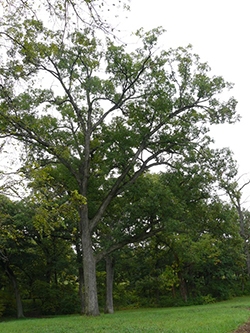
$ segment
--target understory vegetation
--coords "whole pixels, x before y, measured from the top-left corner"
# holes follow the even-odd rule
[[[208,304],[238,296],[249,294],[250,290],[243,240],[239,233],[239,226],[235,209],[229,205],[219,202],[212,202],[208,205],[199,201],[195,204],[188,202],[189,208],[189,220],[186,215],[186,223],[176,220],[171,220],[166,229],[160,231],[149,239],[127,245],[101,260],[97,264],[97,278],[98,300],[101,311],[107,312],[107,297],[111,297],[113,304],[113,310],[117,310],[144,307],[167,307],[200,304]],[[7,260],[2,262],[0,268],[2,272],[0,279],[1,314],[5,316],[16,316],[18,302],[20,302],[25,316],[35,316],[80,313],[84,304],[80,291],[82,266],[73,242],[74,238],[74,225],[53,227],[49,234],[37,230],[33,223],[37,213],[33,205],[30,207],[26,202],[13,202],[4,196],[0,201],[2,216],[5,222],[2,229],[5,237],[1,239],[1,245],[6,244],[1,256],[6,255]],[[106,226],[107,243],[109,235],[108,226]],[[112,291],[108,290],[111,281]],[[203,218],[199,218],[201,210]],[[98,242],[96,246],[101,247]],[[110,268],[112,273],[110,278]]]
[[[42,332],[53,333],[61,333],[65,332],[70,333],[90,332],[93,333],[105,332],[110,333],[158,333],[162,332],[169,333],[204,333],[208,332],[219,333],[230,333],[249,319],[249,311],[250,297],[245,297],[210,305],[184,307],[180,308],[132,310],[126,311],[119,311],[115,314],[111,316],[102,315],[96,318],[86,318],[78,315],[54,317],[38,319],[28,319],[20,321],[6,321],[0,322],[0,328],[2,333],[38,333]]]

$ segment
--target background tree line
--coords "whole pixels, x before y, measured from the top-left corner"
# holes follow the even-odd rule
[[[104,312],[111,313],[116,309],[143,306],[170,306],[188,304],[202,304],[249,293],[249,279],[244,248],[245,241],[240,234],[240,222],[237,211],[232,205],[221,200],[215,193],[211,197],[212,185],[204,175],[204,171],[189,168],[189,173],[178,170],[169,173],[147,174],[141,177],[133,188],[115,201],[103,219],[101,230],[97,230],[93,236],[97,265],[97,280],[99,304]],[[1,199],[1,217],[0,268],[2,272],[0,281],[2,314],[13,315],[17,312],[18,317],[29,315],[64,314],[84,312],[84,298],[82,253],[79,231],[77,227],[77,207],[62,200],[61,193],[56,194],[47,181],[44,185],[46,189],[41,187],[41,178],[32,183],[33,191],[31,195],[23,200],[13,201],[2,194]],[[245,218],[245,233],[249,232],[247,224],[249,212],[243,211]]]

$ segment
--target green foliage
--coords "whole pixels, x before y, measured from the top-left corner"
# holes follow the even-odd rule
[[[5,308],[3,300],[1,298],[0,303],[0,318],[1,318],[4,312]]]
[[[55,315],[62,314],[70,314],[79,312],[79,304],[76,287],[71,281],[65,281],[59,284],[53,284],[42,281],[36,280],[33,285],[32,292],[33,298],[36,300],[34,305],[32,306],[40,309],[41,314],[46,315],[51,314]],[[32,307],[30,311],[32,314]]]
[[[113,292],[114,303],[117,310],[127,309],[138,308],[141,306],[140,301],[134,290],[129,287],[130,283],[129,281],[125,281],[120,283],[116,283],[114,287],[114,294]]]
[[[39,300],[35,312],[50,313],[70,313],[79,311],[76,277],[77,273],[76,258],[75,254],[72,248],[70,229],[62,228],[61,224],[52,223],[49,232],[46,232],[46,228],[39,229],[36,224],[38,212],[33,202],[26,200],[18,202],[13,202],[3,196],[0,201],[2,214],[1,219],[2,226],[1,231],[0,254],[0,266],[2,274],[6,274],[6,259],[9,266],[14,273],[22,297],[26,298],[25,304],[25,311],[31,314],[34,313],[33,308],[35,305],[27,300]],[[6,279],[1,281],[5,291],[5,295],[3,299],[6,306],[5,314],[9,314],[13,315],[13,287],[11,282]],[[45,218],[40,213],[39,218]]]
[[[244,270],[244,258],[242,244],[238,230],[236,211],[230,206],[215,198],[211,201],[207,193],[207,187],[202,192],[198,183],[205,181],[198,173],[194,174],[191,173],[192,177],[177,172],[176,174],[153,175],[160,180],[159,184],[165,186],[165,193],[167,197],[163,197],[168,210],[163,209],[161,204],[161,209],[154,205],[161,202],[157,194],[161,193],[158,189],[155,193],[151,184],[150,190],[154,195],[155,202],[151,200],[142,205],[146,209],[149,204],[149,212],[163,213],[167,222],[165,229],[147,241],[133,244],[132,248],[128,248],[125,257],[120,257],[121,264],[115,269],[119,271],[123,261],[128,273],[121,272],[120,283],[130,281],[126,286],[126,292],[134,291],[134,300],[136,304],[151,306],[168,306],[190,304],[201,304],[215,300],[227,299],[241,293],[242,283],[242,274]],[[134,208],[138,210],[141,200]],[[169,203],[166,198],[170,199]]]
[[[216,302],[216,299],[214,298],[209,294],[205,296],[202,296],[203,305],[204,304],[211,304]]]
[[[4,273],[0,266],[1,278],[1,284],[0,297],[1,315],[0,317],[4,317],[6,316],[12,318],[16,318],[17,311],[16,310],[16,305],[13,293],[13,286],[8,283],[7,277]]]

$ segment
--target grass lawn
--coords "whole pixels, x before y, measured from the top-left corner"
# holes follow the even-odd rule
[[[233,331],[240,325],[247,321],[250,316],[250,297],[241,297],[229,301],[208,305],[175,308],[145,309],[119,311],[112,315],[103,315],[93,318],[76,315],[66,316],[59,316],[51,318],[17,320],[5,321],[0,322],[0,332],[5,333],[101,333],[158,333],[162,332],[167,333],[204,333],[208,332],[215,333],[228,333]]]

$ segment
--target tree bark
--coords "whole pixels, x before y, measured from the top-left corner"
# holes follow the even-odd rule
[[[79,290],[80,306],[81,307],[80,310],[81,314],[84,314],[85,312],[85,303],[84,286],[84,277],[83,268],[81,267],[79,267]]]
[[[245,231],[245,226],[243,213],[240,202],[240,199],[236,197],[236,203],[235,205],[239,216],[240,228],[240,234],[244,241],[244,250],[246,257],[246,263],[248,276],[250,276],[250,257],[249,248],[248,241],[247,243],[248,238]]]
[[[80,306],[80,313],[83,314],[85,313],[85,303],[84,286],[84,280],[83,263],[82,256],[79,257],[78,250],[77,252],[78,262],[79,268],[78,266],[78,271],[79,287],[78,294],[79,292]],[[82,261],[79,261],[80,260]]]
[[[188,298],[186,283],[184,278],[183,277],[181,272],[178,272],[178,275],[180,287],[180,293],[182,298],[185,303],[187,302]]]
[[[112,257],[108,256],[105,258],[106,264],[106,300],[105,313],[109,314],[113,314],[114,313],[113,300],[113,288],[114,270],[114,261]]]
[[[80,244],[81,240],[76,239],[75,245],[76,247],[77,256],[78,270],[79,288],[78,292],[80,301],[80,313],[83,314],[85,313],[85,305],[84,286],[84,280],[83,265],[82,252]]]
[[[92,244],[91,233],[89,229],[89,223],[87,211],[87,205],[83,205],[80,209],[81,234],[83,256],[83,261],[84,281],[85,303],[85,314],[89,316],[96,316],[100,315],[99,310],[97,293],[96,272],[96,261],[94,255]]]
[[[239,218],[240,230],[240,235],[242,238],[244,242],[244,252],[246,256],[246,261],[247,273],[249,277],[250,275],[250,256],[248,240],[248,236],[246,235],[245,226],[244,216],[243,211],[241,207],[241,201],[240,203],[241,196],[241,192],[245,186],[249,184],[250,180],[249,181],[243,184],[238,190],[230,189],[230,187],[226,187],[225,189],[232,203],[237,210]]]

